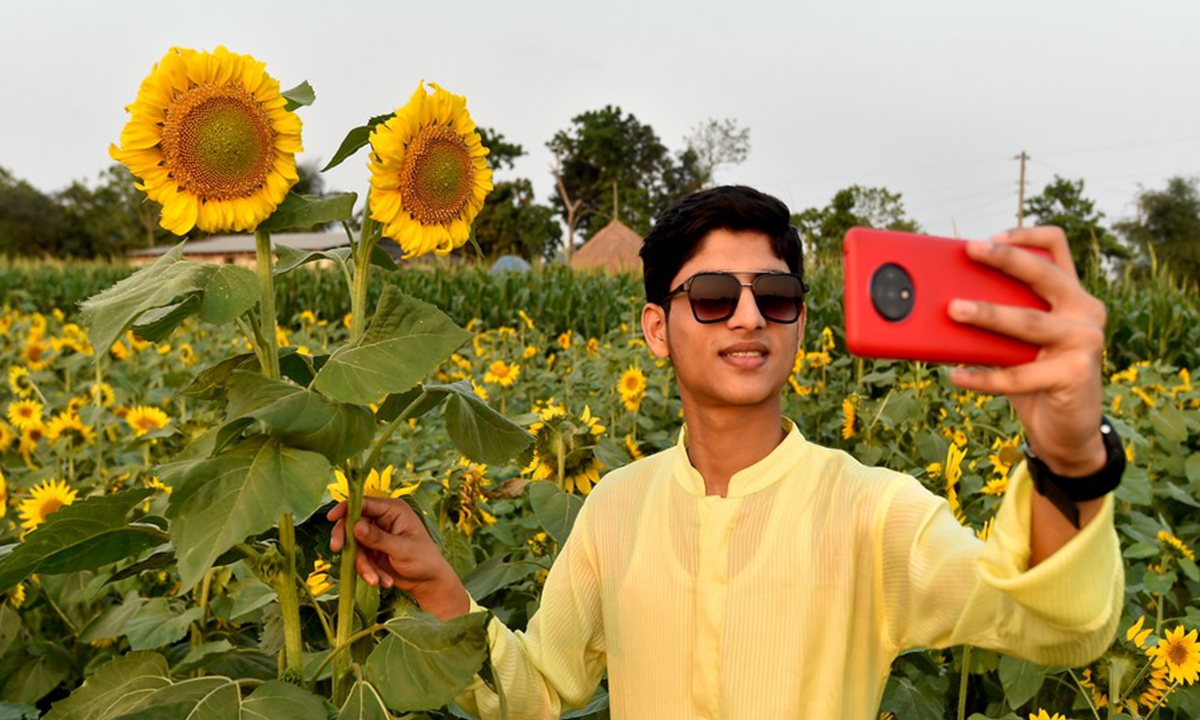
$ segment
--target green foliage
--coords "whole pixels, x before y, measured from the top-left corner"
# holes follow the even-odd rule
[[[486,660],[486,625],[490,616],[485,611],[461,616],[445,622],[423,613],[393,619],[384,624],[388,636],[374,649],[366,663],[366,676],[389,707],[413,710],[435,710],[447,704],[471,682]],[[437,684],[426,683],[425,678],[437,678]]]
[[[1156,274],[1156,263],[1166,264],[1174,276],[1190,284],[1194,290],[1200,280],[1200,179],[1175,176],[1169,179],[1164,190],[1144,190],[1137,199],[1139,211],[1137,218],[1115,224],[1115,229],[1142,251],[1141,265],[1149,268],[1150,275]]]
[[[799,231],[805,246],[806,254],[811,255],[820,265],[837,265],[840,261],[842,240],[848,230],[856,226],[870,227],[911,232],[920,232],[919,224],[906,217],[900,193],[893,193],[885,188],[869,188],[856,185],[838,191],[825,208],[809,208],[793,216],[792,221]]]
[[[1094,201],[1083,197],[1084,180],[1071,181],[1056,175],[1051,183],[1046,186],[1041,193],[1026,200],[1026,212],[1033,217],[1035,224],[1056,226],[1063,230],[1070,245],[1077,272],[1081,276],[1100,273],[1102,259],[1126,259],[1132,254],[1103,223],[1104,214],[1096,210]]]
[[[561,245],[562,231],[551,207],[536,202],[532,182],[524,178],[513,181],[498,181],[474,224],[475,238],[486,257],[493,260],[505,254],[517,255],[532,260],[553,258]]]

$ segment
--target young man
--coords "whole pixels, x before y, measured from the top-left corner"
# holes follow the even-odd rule
[[[986,544],[953,519],[946,503],[906,474],[862,466],[847,454],[808,443],[781,413],[781,395],[801,341],[804,319],[801,249],[784,204],[747,187],[723,187],[694,194],[662,213],[642,249],[648,302],[641,317],[648,348],[673,363],[686,421],[677,446],[610,473],[590,494],[547,580],[539,611],[522,634],[492,621],[489,641],[512,719],[550,718],[588,701],[607,668],[612,718],[667,720],[674,718],[875,718],[891,661],[906,648],[971,644],[1009,652],[1046,664],[1084,664],[1107,648],[1120,616],[1124,575],[1108,498],[1053,503],[1034,489],[1027,465],[1039,470],[1039,488],[1049,495],[1096,496],[1111,488],[1120,447],[1101,434],[1101,361],[1106,310],[1078,284],[1064,235],[1054,227],[1015,231],[968,247],[971,258],[1029,283],[1051,306],[1044,312],[955,301],[952,318],[1041,345],[1036,362],[1007,369],[955,369],[950,378],[961,387],[1010,397],[1036,458],[1018,468]],[[407,589],[427,611],[446,619],[470,611],[473,601],[405,504],[369,498],[354,533],[363,546],[356,567],[366,581]],[[488,718],[499,715],[496,696],[480,680],[460,702]],[[332,510],[334,551],[342,546],[344,506]],[[1016,244],[1047,248],[1053,262],[1012,247]]]

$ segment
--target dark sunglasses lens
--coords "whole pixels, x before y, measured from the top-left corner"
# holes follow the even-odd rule
[[[702,274],[694,277],[688,293],[695,318],[701,322],[714,322],[726,319],[732,315],[742,288],[736,278],[728,275],[712,274]]]
[[[777,322],[790,323],[798,320],[803,300],[803,289],[801,281],[793,275],[763,275],[756,279],[753,289],[757,305],[764,318]]]

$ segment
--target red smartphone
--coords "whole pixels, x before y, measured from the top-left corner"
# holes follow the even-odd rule
[[[1026,284],[1002,272],[976,263],[966,255],[966,241],[867,228],[853,228],[847,233],[843,245],[845,334],[849,352],[862,357],[904,359],[948,363],[1008,366],[1034,361],[1039,349],[1036,345],[952,320],[948,314],[949,300],[957,298],[1046,310],[1050,306]],[[1048,258],[1050,253],[1042,249],[1025,248]]]

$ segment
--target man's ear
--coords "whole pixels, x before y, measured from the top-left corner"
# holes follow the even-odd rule
[[[642,316],[642,325],[643,335],[647,345],[657,358],[669,358],[669,347],[667,341],[667,320],[666,313],[663,307],[652,303],[648,303],[643,307]]]

